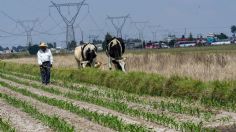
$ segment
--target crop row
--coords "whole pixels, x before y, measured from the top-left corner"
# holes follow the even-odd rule
[[[15,132],[15,129],[11,127],[10,123],[6,121],[4,121],[0,116],[0,131],[7,132]],[[1,98],[1,93],[0,96]]]
[[[19,108],[23,111],[27,113],[31,116],[41,121],[50,127],[57,131],[66,132],[73,132],[74,130],[73,126],[72,126],[63,120],[55,116],[49,116],[45,114],[39,112],[35,107],[31,105],[26,102],[22,101],[3,93],[0,93],[0,98],[4,99],[7,103],[17,108]]]
[[[148,129],[142,126],[134,124],[127,124],[125,123],[116,116],[111,115],[99,114],[96,112],[92,112],[88,110],[83,108],[83,109],[77,106],[76,106],[69,102],[62,100],[58,100],[54,98],[50,98],[45,96],[40,96],[31,92],[27,90],[22,88],[18,88],[10,85],[2,81],[0,81],[0,83],[1,85],[10,89],[14,91],[30,97],[53,106],[55,106],[61,109],[67,110],[80,116],[83,117],[87,118],[93,121],[106,127],[113,128],[114,130],[123,131],[149,131]]]
[[[142,98],[138,97],[138,95],[130,94],[127,93],[122,91],[114,90],[106,88],[93,89],[85,87],[79,87],[79,88],[74,85],[70,83],[68,83],[62,87],[66,88],[71,89],[83,94],[86,94],[86,96],[93,96],[97,98],[100,97],[104,98],[104,97],[108,98],[112,98],[112,100],[117,101],[121,101],[121,100],[151,106],[151,108],[156,109],[158,109],[164,111],[168,110],[167,111],[175,113],[186,114],[193,116],[197,116],[198,117],[202,116],[207,120],[211,117],[213,113],[209,111],[201,110],[197,107],[185,106],[180,102],[182,101],[173,101],[175,102],[165,101],[158,102],[156,101],[147,101]],[[22,77],[22,78],[26,78],[32,80],[36,80],[40,79],[34,76],[29,76],[16,73],[8,72],[6,73],[9,74]],[[7,79],[10,79],[16,82],[25,84],[26,85],[30,85],[29,82],[7,77],[9,78]],[[31,85],[35,87],[43,87],[41,86],[31,82]],[[57,89],[50,87],[49,89],[53,91],[58,93]],[[54,80],[54,84],[55,82],[58,86],[59,82],[56,80]],[[6,79],[6,76],[4,76],[5,77]]]
[[[121,90],[125,91],[129,93],[133,93],[142,95],[145,94],[154,96],[173,97],[188,99],[192,101],[200,100],[204,104],[207,106],[220,107],[225,109],[229,109],[236,110],[236,81],[216,81],[204,82],[186,77],[173,76],[166,78],[157,74],[151,74],[139,72],[132,72],[125,74],[118,72],[104,71],[96,69],[90,69],[90,68],[78,70],[78,69],[54,68],[52,70],[52,78],[56,78],[64,83],[68,82],[72,83],[76,83],[79,81],[84,83],[93,84],[101,86],[105,86],[112,89]],[[12,71],[29,74],[37,76],[39,74],[39,70],[38,66],[34,65],[26,64],[20,64],[5,62],[0,62],[0,68],[6,71]]]
[[[128,105],[118,101],[110,101],[97,98],[77,93],[77,94],[69,92],[67,93],[63,93],[59,91],[59,90],[55,88],[51,88],[49,89],[38,85],[34,85],[35,88],[58,95],[61,95],[68,98],[82,101],[91,103],[102,106],[107,108],[112,109],[125,114],[133,116],[139,117],[148,121],[151,121],[168,127],[177,129],[178,130],[187,130],[185,131],[192,130],[200,130],[198,131],[209,130],[204,128],[203,127],[203,126],[199,124],[195,124],[191,122],[179,122],[174,119],[174,118],[166,116],[167,115],[162,114],[158,115],[158,114],[151,113],[143,111],[142,110],[129,108],[129,106]],[[23,83],[26,85],[30,86],[31,85],[27,82],[17,80],[13,78],[4,76],[1,74],[0,74],[2,77],[11,80],[16,81],[19,83]]]

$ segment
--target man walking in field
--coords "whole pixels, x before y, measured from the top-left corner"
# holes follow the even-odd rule
[[[38,63],[40,67],[41,76],[42,80],[42,83],[46,85],[50,83],[50,70],[52,66],[53,62],[53,57],[50,49],[47,48],[47,44],[43,42],[41,42],[39,46],[40,48],[40,49],[37,54],[38,62]]]

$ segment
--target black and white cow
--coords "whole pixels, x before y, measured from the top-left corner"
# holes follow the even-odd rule
[[[99,67],[100,63],[98,63],[96,62],[97,52],[97,48],[94,44],[90,43],[86,43],[86,44],[76,47],[74,53],[75,58],[77,62],[79,69],[82,65],[82,68],[89,67]]]
[[[126,72],[125,65],[126,65],[124,60],[126,59],[121,56],[124,54],[125,50],[125,44],[122,38],[112,38],[112,39],[107,41],[106,49],[106,53],[108,57],[108,63],[109,69],[112,69],[111,61],[112,62],[117,70],[123,70],[121,71]]]

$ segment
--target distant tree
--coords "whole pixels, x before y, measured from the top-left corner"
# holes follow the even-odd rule
[[[235,37],[236,31],[236,26],[234,25],[232,26],[231,27],[231,32],[232,32],[234,37]]]
[[[0,46],[0,51],[3,51],[4,50],[2,46]]]
[[[27,51],[29,49],[27,47],[21,46],[17,46],[17,50],[20,51]]]
[[[103,48],[104,51],[106,48],[106,44],[107,46],[108,41],[112,39],[112,37],[108,32],[105,37],[105,39],[102,44]]]
[[[84,43],[82,39],[80,42],[80,45],[83,45]]]
[[[68,45],[67,49],[70,50],[74,50],[76,47],[77,46],[76,41],[72,41],[68,43]]]
[[[32,43],[30,41],[28,44],[28,47],[31,47],[32,45]]]
[[[95,40],[94,38],[93,43],[94,44],[100,44],[104,42],[101,40]]]
[[[7,47],[3,50],[10,50],[9,47]]]
[[[145,48],[146,44],[145,39],[143,42],[142,48]]]
[[[188,38],[191,42],[193,40],[193,36],[192,33],[190,33]]]
[[[49,43],[47,44],[49,49],[50,49],[54,47],[52,43]]]
[[[168,46],[173,47],[174,47],[174,46],[176,42],[176,41],[177,40],[173,39],[169,41]]]
[[[185,35],[182,35],[182,39],[185,39]]]
[[[39,46],[38,45],[34,45],[29,47],[28,46],[28,50],[30,54],[31,55],[36,55],[39,49]]]
[[[53,44],[53,48],[57,48],[57,43],[55,41]]]
[[[216,34],[216,37],[221,40],[224,39],[228,39],[228,36],[226,34],[222,33],[218,34]]]
[[[12,49],[14,51],[18,52],[20,51],[16,48],[18,47],[13,46]]]

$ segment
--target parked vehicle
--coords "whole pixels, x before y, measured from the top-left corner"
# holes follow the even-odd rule
[[[222,45],[231,44],[231,41],[229,40],[221,40],[223,41],[219,41],[211,43],[211,45]]]
[[[103,51],[103,45],[101,44],[96,44],[97,50],[98,51]]]
[[[146,44],[145,47],[147,49],[159,49],[160,47],[159,43],[154,43],[150,42]]]
[[[167,44],[163,43],[161,43],[160,46],[160,48],[170,48]]]
[[[196,46],[196,42],[194,41],[180,41],[176,43],[175,46],[176,47],[191,47]]]

